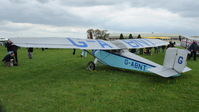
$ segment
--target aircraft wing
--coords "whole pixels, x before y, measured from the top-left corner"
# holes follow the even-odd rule
[[[192,40],[199,41],[199,38],[189,37],[185,37],[188,39]]]
[[[122,39],[124,40],[120,40],[110,41],[117,46],[122,49],[134,49],[141,48],[154,47],[166,45],[170,44],[168,42],[157,39]]]
[[[21,47],[25,47],[42,48],[65,48],[84,49],[91,49],[98,50],[96,49],[104,50],[123,49],[135,49],[140,48],[153,47],[165,45],[168,45],[168,42],[163,41],[158,39],[130,39],[118,40],[110,41],[98,40],[88,39],[70,38],[63,38],[51,37],[48,37],[44,38],[10,38],[11,41],[16,45]]]
[[[5,42],[9,40],[5,38],[0,38],[0,42]]]
[[[110,42],[111,41],[98,40],[88,39],[70,38],[62,38],[48,37],[46,38],[10,38],[11,41],[16,45],[21,47],[25,47],[42,48],[66,48],[83,49],[93,49],[97,50],[98,49],[105,50],[120,49],[115,45]]]

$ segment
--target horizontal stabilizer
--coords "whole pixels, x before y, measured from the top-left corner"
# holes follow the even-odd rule
[[[187,67],[185,67],[182,72],[185,73],[183,72],[187,72],[193,69],[190,69],[192,68]]]
[[[181,74],[175,70],[174,69],[161,66],[159,66],[157,67],[148,69],[148,71],[149,71],[156,74],[161,76],[164,77],[172,77],[175,76],[173,77],[178,76]],[[192,70],[188,67],[185,67],[182,72],[184,72],[182,73]]]
[[[174,70],[170,68],[162,67],[164,66],[160,66],[158,67],[157,67],[149,69],[147,70],[149,71],[156,74],[161,76],[164,77],[169,77],[181,75],[179,73]]]

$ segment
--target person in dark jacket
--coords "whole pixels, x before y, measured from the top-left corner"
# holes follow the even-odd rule
[[[15,62],[14,54],[15,56],[14,52],[10,51],[2,60],[2,63],[3,61],[5,65],[8,66],[12,66],[16,63]]]
[[[41,48],[43,52],[45,49],[45,48]]]
[[[18,64],[18,55],[17,54],[18,46],[17,46],[13,44],[12,47],[14,54],[16,62],[14,65],[15,66],[19,65]]]
[[[167,47],[167,48],[174,47],[174,43],[171,42],[173,41],[170,41]]]
[[[16,63],[13,65],[17,66],[18,64],[18,58],[17,54],[18,46],[14,45],[12,41],[8,40],[8,41],[5,45],[7,49],[8,52],[13,51],[14,53]]]
[[[194,40],[193,42],[188,49],[191,53],[191,55],[190,53],[188,59],[191,59],[192,55],[194,58],[195,61],[196,59],[196,52],[197,52],[199,47],[198,46],[196,42]]]
[[[28,48],[28,55],[29,59],[32,59],[33,48]]]
[[[6,49],[7,47],[7,52],[12,51],[12,44],[13,44],[9,39],[5,44]]]
[[[73,49],[73,55],[75,55],[76,51],[76,49]]]
[[[146,47],[146,52],[144,52],[148,55],[151,55],[151,51],[152,47],[148,47],[147,49]]]

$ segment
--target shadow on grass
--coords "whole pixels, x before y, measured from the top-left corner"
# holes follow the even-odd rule
[[[3,107],[2,103],[0,103],[0,112],[6,112],[4,106]]]
[[[155,74],[154,73],[144,72],[137,71],[124,69],[116,68],[108,66],[100,65],[102,66],[98,66],[96,69],[100,71],[100,70],[110,72],[115,73],[115,75],[124,75],[133,77],[135,80],[135,78],[138,79],[138,78],[147,79],[147,81],[155,83],[168,83],[169,81],[169,84],[175,84],[177,79],[178,81],[181,80],[188,79],[188,76],[183,74],[182,75],[177,77],[173,77],[165,78]]]

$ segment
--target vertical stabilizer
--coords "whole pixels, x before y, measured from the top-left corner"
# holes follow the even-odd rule
[[[151,69],[149,69],[149,71],[157,74],[163,77],[167,77],[178,76],[181,74],[179,73],[190,71],[188,70],[192,70],[190,68],[186,67],[186,62],[188,51],[186,50],[174,48],[168,48],[166,52],[163,66],[159,66]]]
[[[186,62],[187,57],[188,53],[187,51],[182,49],[178,49],[177,52],[175,59],[174,67],[173,67],[177,72],[181,73],[184,69],[185,68],[187,63]]]
[[[178,49],[176,48],[170,48],[166,50],[166,52],[164,60],[163,66],[167,68],[173,68],[175,60],[176,54]]]
[[[181,73],[184,69],[185,68],[187,63],[186,62],[187,56],[188,54],[187,50],[180,49],[174,48],[169,48],[166,52],[166,53],[163,66],[167,68],[171,68],[178,72],[179,73]]]

